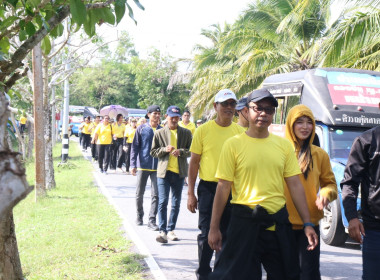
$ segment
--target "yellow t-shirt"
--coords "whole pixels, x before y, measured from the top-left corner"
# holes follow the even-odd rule
[[[173,172],[179,174],[178,158],[170,154],[169,155],[169,159],[167,169],[168,170]],[[171,134],[170,145],[176,148],[177,150],[177,129],[173,130],[170,130]]]
[[[112,142],[112,135],[111,130],[111,126],[109,123],[106,127],[104,124],[99,124],[96,128],[95,132],[98,136],[97,140],[97,144],[111,144]]]
[[[183,122],[184,121],[180,121],[178,124],[178,125],[191,131],[192,135],[194,135],[196,128],[195,124],[193,122],[189,122],[186,126]]]
[[[96,126],[97,128],[98,124],[94,122],[92,122],[89,128],[90,131],[91,129],[91,137],[93,138],[95,134]]]
[[[125,129],[124,137],[127,137],[127,141],[125,142],[129,143],[132,143],[133,141],[134,136],[136,131],[136,128],[130,127],[129,127]]]
[[[20,116],[20,123],[22,124],[26,124],[27,120],[27,118],[22,116],[21,118]]]
[[[83,127],[82,128],[82,133],[85,134],[91,134],[91,132],[89,131],[91,124],[92,123],[84,123]]]
[[[245,205],[253,208],[259,204],[267,210],[271,214],[275,213],[285,205],[286,200],[284,192],[284,178],[294,176],[300,174],[301,172],[291,144],[289,141],[281,137],[271,134],[266,138],[262,139],[249,137],[244,133],[227,140],[223,146],[216,174],[216,178],[233,182],[232,189],[232,198],[231,203]]]
[[[214,120],[207,122],[196,129],[192,142],[190,149],[191,152],[201,155],[199,172],[199,176],[202,180],[209,181],[217,182],[218,180],[215,176],[216,169],[218,164],[220,153],[223,145],[226,140],[245,131],[242,127],[233,122],[232,122],[230,126],[226,127],[219,126]]]
[[[118,123],[114,123],[112,126],[112,131],[113,135],[117,137],[118,138],[123,138],[125,130],[125,124],[122,123],[120,126]]]

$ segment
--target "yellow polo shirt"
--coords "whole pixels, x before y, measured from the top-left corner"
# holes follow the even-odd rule
[[[222,147],[226,140],[245,131],[242,127],[233,122],[227,127],[223,127],[218,125],[215,120],[211,120],[202,125],[196,129],[192,142],[190,149],[190,151],[196,154],[201,155],[199,171],[199,177],[203,180],[207,181],[218,182],[218,180],[215,176],[216,171]]]
[[[98,136],[97,140],[97,144],[107,145],[112,143],[112,137],[111,126],[109,123],[106,127],[103,123],[97,126],[95,132]]]
[[[26,124],[27,118],[23,116],[21,117],[20,118],[20,123],[22,124]]]
[[[113,125],[112,123],[112,131],[113,135],[117,137],[118,138],[123,138],[124,136],[125,129],[126,125],[122,123],[120,126],[118,123],[114,123]]]
[[[178,158],[174,156],[171,154],[169,154],[169,159],[167,169],[168,170],[173,172],[179,174],[179,171]],[[177,129],[173,130],[170,130],[171,134],[170,145],[177,149]]]
[[[259,204],[267,210],[271,214],[276,213],[285,205],[286,199],[284,191],[284,178],[301,174],[300,168],[291,143],[287,140],[281,137],[271,134],[266,138],[251,138],[244,133],[227,140],[222,148],[219,162],[216,173],[216,178],[232,182],[232,198],[231,203],[245,205],[253,208]]]
[[[193,122],[189,122],[186,126],[183,122],[184,121],[180,121],[178,124],[178,125],[191,131],[192,135],[194,135],[196,128],[195,124]]]

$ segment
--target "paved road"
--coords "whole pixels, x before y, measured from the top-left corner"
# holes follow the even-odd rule
[[[178,218],[177,227],[175,231],[180,240],[176,242],[172,241],[167,244],[161,244],[154,241],[157,233],[148,229],[146,225],[147,221],[147,214],[144,216],[144,226],[138,226],[134,223],[136,218],[135,195],[136,177],[122,173],[110,173],[106,175],[98,173],[97,164],[93,164],[95,177],[105,193],[124,219],[124,225],[130,238],[135,242],[137,248],[142,254],[147,256],[146,260],[151,268],[155,279],[166,279],[170,280],[187,279],[196,279],[194,272],[197,266],[197,245],[196,238],[199,232],[197,225],[197,214],[192,214],[186,209],[187,187],[184,187],[182,195],[181,210]],[[334,247],[326,245],[322,242],[321,253],[321,266],[322,280],[339,279],[361,279],[361,253],[358,244],[347,242],[344,247]],[[144,198],[144,209],[145,213],[149,213],[150,205],[150,183],[149,180]],[[90,160],[90,153],[88,152],[83,155]]]

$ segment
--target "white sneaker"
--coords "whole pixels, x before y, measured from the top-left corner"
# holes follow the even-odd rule
[[[168,241],[168,239],[166,233],[162,231],[159,231],[161,232],[157,235],[156,240],[157,242],[162,243],[167,243]]]
[[[125,172],[123,171],[122,168],[117,168],[117,171],[121,173]]]
[[[167,235],[167,238],[173,241],[177,241],[179,240],[177,236],[175,235],[174,231],[169,231]]]

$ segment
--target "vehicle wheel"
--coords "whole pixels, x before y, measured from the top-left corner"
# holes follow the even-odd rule
[[[347,236],[342,220],[340,204],[338,198],[324,208],[324,216],[320,223],[320,230],[321,238],[325,244],[335,246],[339,246],[344,244],[347,238]]]

